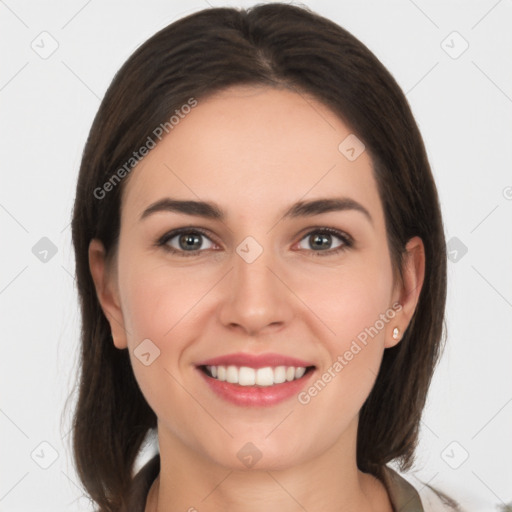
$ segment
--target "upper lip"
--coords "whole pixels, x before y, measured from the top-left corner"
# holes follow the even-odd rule
[[[233,353],[212,358],[198,363],[197,366],[231,366],[256,368],[283,366],[304,367],[315,366],[311,363],[297,358],[274,353],[259,354],[237,353]]]

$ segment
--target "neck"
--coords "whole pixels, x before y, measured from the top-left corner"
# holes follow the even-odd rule
[[[356,463],[355,442],[348,445],[341,441],[328,450],[314,458],[289,468],[276,470],[271,468],[242,470],[222,467],[186,447],[169,432],[163,432],[159,424],[160,473],[153,485],[148,496],[146,512],[173,512],[178,511],[201,512],[215,512],[222,509],[231,512],[294,512],[306,510],[310,512],[336,512],[357,510],[361,512],[391,512],[392,508],[388,495],[382,483],[373,476],[359,471]]]

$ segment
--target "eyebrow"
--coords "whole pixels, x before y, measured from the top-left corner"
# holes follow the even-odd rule
[[[308,217],[329,212],[342,211],[357,211],[363,214],[373,226],[373,220],[368,210],[362,205],[353,199],[345,197],[336,197],[334,198],[327,198],[297,202],[287,209],[283,215],[283,218],[289,218]],[[214,203],[210,202],[190,200],[179,200],[167,197],[154,202],[141,213],[140,221],[157,212],[174,212],[216,220],[223,221],[226,216],[222,209]]]

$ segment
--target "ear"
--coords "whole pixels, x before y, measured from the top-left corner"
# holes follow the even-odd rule
[[[387,348],[392,347],[398,344],[408,326],[416,308],[424,280],[425,268],[425,254],[423,241],[417,236],[410,239],[405,247],[406,253],[404,256],[403,281],[397,287],[395,291],[393,304],[397,301],[402,307],[393,320],[388,324],[391,332],[386,335],[385,346]],[[398,327],[399,333],[397,339],[393,338],[392,334],[395,327]]]
[[[101,241],[97,239],[92,239],[89,245],[88,255],[89,259],[89,267],[95,285],[96,293],[102,309],[110,325],[114,344],[119,349],[127,348],[127,339],[122,312],[120,305],[116,270],[113,265],[109,265],[106,259],[106,252]]]

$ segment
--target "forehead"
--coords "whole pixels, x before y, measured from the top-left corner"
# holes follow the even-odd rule
[[[175,124],[170,132],[132,171],[123,194],[123,215],[135,215],[151,202],[168,195],[190,199],[211,200],[220,203],[229,214],[230,209],[249,214],[258,206],[265,205],[267,212],[298,200],[337,195],[348,196],[365,204],[378,217],[379,200],[370,157],[365,150],[355,160],[347,158],[343,143],[351,134],[350,128],[332,111],[314,98],[287,90],[252,86],[235,86],[202,100]]]

